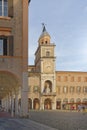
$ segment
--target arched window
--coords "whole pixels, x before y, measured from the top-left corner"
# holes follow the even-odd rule
[[[84,86],[83,89],[83,93],[87,93],[87,86]]]
[[[68,87],[66,86],[63,87],[63,92],[66,93],[68,92]]]
[[[46,44],[49,42],[45,41]]]
[[[70,88],[70,93],[73,93],[74,91],[74,87],[72,85]]]
[[[81,87],[79,86],[77,86],[77,93],[80,93],[81,91]]]

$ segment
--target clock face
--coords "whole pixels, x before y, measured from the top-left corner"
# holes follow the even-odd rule
[[[51,72],[52,70],[52,63],[50,62],[45,62],[44,65],[44,71],[47,72]]]

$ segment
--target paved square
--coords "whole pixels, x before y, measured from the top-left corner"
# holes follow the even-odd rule
[[[0,113],[1,116],[0,121],[0,130],[87,130],[87,113],[77,112],[70,112],[66,111],[68,112],[61,111],[63,112],[59,111],[29,111],[29,119],[19,118],[11,118],[8,113]]]
[[[53,111],[30,111],[30,119],[35,121],[49,126],[60,130],[87,130],[87,113],[77,112],[69,112]]]

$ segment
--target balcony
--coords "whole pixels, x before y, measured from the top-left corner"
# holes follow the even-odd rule
[[[50,92],[48,93],[44,92],[40,94],[42,94],[42,96],[56,96],[56,92]]]

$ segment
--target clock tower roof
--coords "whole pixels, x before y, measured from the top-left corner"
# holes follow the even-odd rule
[[[45,36],[49,36],[50,38],[50,36],[46,29],[45,25],[44,24],[42,32],[40,36],[40,38]]]
[[[42,26],[43,24],[43,29],[38,41],[39,43],[39,45],[46,44],[50,44],[50,36],[46,29],[45,25],[43,23]]]

